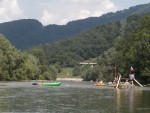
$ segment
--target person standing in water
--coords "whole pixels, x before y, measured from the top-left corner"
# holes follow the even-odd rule
[[[135,71],[133,67],[131,65],[130,70],[130,72],[129,77],[131,81],[132,87],[134,85],[133,81],[135,78]]]

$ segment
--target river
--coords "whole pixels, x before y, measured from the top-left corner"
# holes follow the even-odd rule
[[[94,85],[94,82],[84,82],[66,81],[62,81],[62,82],[61,86],[49,87],[44,86],[32,85],[32,82],[0,82],[0,113],[6,113],[4,112],[15,113],[69,113],[150,113],[150,88],[146,87],[143,88],[139,87],[125,89],[121,89],[117,90],[115,88],[102,86],[102,87]]]

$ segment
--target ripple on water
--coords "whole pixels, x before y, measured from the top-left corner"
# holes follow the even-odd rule
[[[140,89],[142,88],[134,89],[123,89],[117,90],[113,88],[95,86],[94,83],[86,82],[73,82],[69,81],[63,82],[63,80],[61,86],[57,87],[52,87],[36,86],[32,85],[32,82],[6,82],[0,83],[0,112],[39,112],[64,113],[135,113],[143,111],[145,111],[141,113],[149,113],[150,103],[149,98],[150,92],[150,88],[146,88]]]

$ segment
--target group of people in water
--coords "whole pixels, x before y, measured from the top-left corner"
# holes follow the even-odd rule
[[[130,70],[129,78],[126,78],[126,81],[122,83],[123,82],[120,82],[121,80],[121,75],[119,72],[113,81],[110,81],[105,84],[105,85],[109,86],[113,85],[112,86],[114,85],[115,86],[119,81],[121,84],[121,85],[130,86],[134,86],[134,82],[133,81],[135,78],[135,71],[131,65]],[[99,84],[104,84],[102,80],[98,82],[98,79],[97,82],[96,80],[97,84],[101,85]]]

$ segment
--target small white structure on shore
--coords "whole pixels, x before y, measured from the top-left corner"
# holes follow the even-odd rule
[[[93,66],[98,64],[96,63],[92,63],[80,62],[79,64],[83,67],[85,65],[91,65],[92,68]]]

